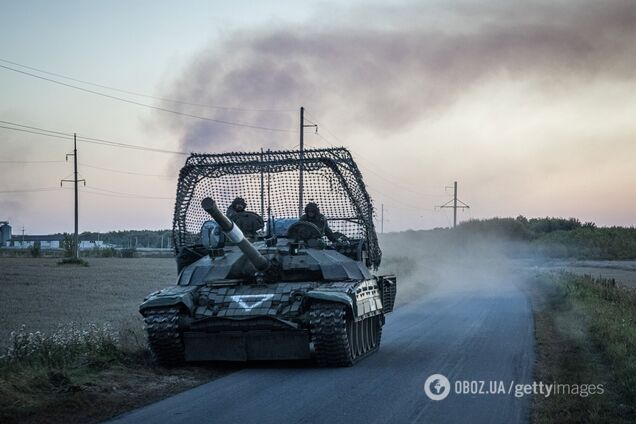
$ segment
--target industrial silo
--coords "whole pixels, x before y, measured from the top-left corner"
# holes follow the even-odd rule
[[[8,222],[4,221],[0,221],[0,247],[6,247],[12,236],[12,229]]]

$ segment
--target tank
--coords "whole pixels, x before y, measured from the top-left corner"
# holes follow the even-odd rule
[[[335,148],[298,151],[278,151],[191,155],[180,172],[173,221],[173,237],[178,273],[176,284],[149,295],[140,306],[150,347],[156,360],[164,366],[174,366],[193,361],[312,360],[320,366],[350,366],[379,349],[385,316],[392,311],[396,293],[396,278],[392,275],[377,275],[381,254],[373,221],[373,206],[360,172],[347,149]],[[248,212],[265,218],[263,228],[248,239],[237,224],[222,212],[238,196],[246,200]],[[305,201],[319,205],[329,231],[301,217]]]

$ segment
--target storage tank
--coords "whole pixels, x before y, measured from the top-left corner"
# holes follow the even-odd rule
[[[0,247],[4,247],[8,245],[6,244],[11,240],[12,234],[12,229],[8,222],[4,221],[0,221]]]

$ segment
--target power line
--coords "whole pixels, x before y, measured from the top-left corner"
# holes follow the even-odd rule
[[[102,167],[84,163],[80,163],[82,166],[95,169],[111,172],[124,174],[142,176],[151,177],[170,178],[174,178],[174,175],[160,174],[153,174],[141,173],[129,171],[119,170],[110,168]]]
[[[90,192],[90,190],[95,190],[92,194],[100,194],[106,196],[114,197],[133,198],[153,199],[160,200],[174,200],[174,197],[151,196],[145,195],[140,195],[132,193],[128,193],[111,190],[90,186],[81,191],[85,191]]]
[[[16,123],[9,121],[0,120],[0,123],[16,126],[33,130],[41,131],[69,137],[69,138],[74,139],[74,133],[67,133],[59,131],[45,129],[27,125],[21,124]]]
[[[48,160],[30,161],[10,160],[0,160],[0,163],[5,164],[35,164],[56,163],[65,163],[65,161],[59,160]]]
[[[382,192],[376,188],[371,189],[378,193],[383,197],[394,201],[409,209],[422,210],[422,208],[408,204]],[[313,134],[316,135],[329,145],[333,147],[337,147],[317,131]],[[382,176],[374,172],[367,169],[367,171],[377,175],[382,179]],[[316,122],[318,121],[309,121],[316,125],[323,125]]]
[[[96,138],[81,136],[79,140],[87,143],[103,145],[114,147],[118,147],[136,150],[150,151],[160,153],[164,153],[182,155],[189,155],[189,152],[167,150],[165,149],[155,148],[112,141]]]
[[[56,138],[69,140],[73,137],[54,135],[56,134],[50,134],[39,132],[29,130],[25,129],[9,127],[0,125],[0,128],[8,129],[10,130],[29,133],[39,135]],[[0,122],[4,122],[5,121],[0,121]]]
[[[27,193],[34,192],[53,191],[62,190],[62,188],[58,187],[46,187],[42,188],[34,188],[26,189],[4,190],[0,190],[0,193]]]
[[[186,105],[206,108],[220,110],[244,112],[259,112],[286,113],[295,112],[295,110],[289,109],[261,109],[243,108],[223,106],[219,106],[189,102],[180,100],[164,98],[127,90],[125,90],[109,86],[95,83],[67,76],[57,73],[47,71],[0,58],[0,62],[3,62],[45,74],[54,76],[68,80],[100,88],[106,89],[136,96],[143,97],[164,102]]]
[[[117,191],[103,189],[95,187],[88,186],[81,189],[79,191],[89,194],[99,195],[109,197],[114,197],[132,199],[170,200],[174,199],[170,197],[151,196],[129,193],[125,193]],[[73,188],[67,187],[42,187],[40,188],[4,190],[0,190],[0,194],[26,193],[39,192],[64,191],[73,190]]]
[[[91,195],[95,195],[103,197],[117,198],[121,199],[138,200],[174,200],[169,198],[159,197],[135,196],[110,194],[93,191],[91,191],[84,189],[79,190],[85,194]]]
[[[388,195],[380,191],[375,188],[371,189],[378,193],[382,196],[393,201],[403,205],[405,208],[420,210],[421,208],[407,204]],[[330,142],[318,132],[317,132],[313,135],[316,135],[324,141],[329,145],[333,147],[337,147]],[[319,124],[315,124],[313,125],[317,125]]]
[[[395,182],[387,178],[365,165],[360,166],[365,169],[365,171],[391,184],[396,187],[409,192],[418,196],[425,197],[443,197],[443,194],[439,194],[423,193],[412,189],[404,185]]]
[[[183,155],[189,155],[189,153],[181,151],[176,151],[137,145],[119,142],[98,138],[82,136],[77,136],[77,139],[82,142],[93,144],[104,145],[114,147],[118,147],[136,150],[150,151],[159,153],[163,153]],[[72,140],[73,134],[25,125],[7,121],[0,120],[0,123],[4,123],[22,128],[16,128],[0,125],[0,128],[24,132],[56,138]]]
[[[375,171],[369,166],[365,165],[364,167],[366,171],[386,181],[395,186],[403,189],[419,196],[430,196],[428,197],[444,196],[441,194],[426,194],[412,189],[402,184],[396,182],[390,179]],[[314,123],[318,125],[324,129],[342,145],[346,145],[345,143],[326,127],[314,118]],[[313,135],[316,135],[332,147],[337,147],[334,145],[322,135],[318,131]],[[355,153],[357,157],[364,159],[364,160],[357,159],[362,165],[365,161],[369,162],[373,164],[369,159],[363,156],[357,151]],[[305,112],[309,115],[312,115],[308,112]]]
[[[224,125],[262,130],[274,132],[278,132],[295,133],[295,130],[278,128],[267,127],[263,126],[211,118],[187,113],[148,104],[92,90],[59,81],[3,65],[0,65],[0,67],[8,70],[60,85],[115,100],[164,112],[211,122]]]

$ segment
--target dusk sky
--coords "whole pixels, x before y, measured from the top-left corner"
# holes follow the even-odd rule
[[[218,152],[267,148],[294,148],[298,143],[298,108],[305,105],[309,119],[319,124],[318,135],[306,131],[307,147],[347,146],[358,162],[377,209],[385,205],[385,231],[432,228],[451,224],[452,211],[434,208],[450,200],[452,192],[444,188],[459,181],[459,197],[472,208],[458,214],[460,220],[498,216],[569,216],[603,225],[634,226],[636,219],[636,4],[633,0],[512,2],[498,1],[361,2],[63,1],[4,1],[0,12],[0,127],[0,144],[0,221],[9,220],[17,235],[23,226],[27,234],[73,231],[73,190],[60,188],[60,180],[72,178],[72,162],[63,161],[73,148],[70,140],[17,131],[25,126],[170,151]],[[80,231],[170,228],[178,173],[186,155],[121,148],[79,141],[80,176],[88,181],[80,194]],[[177,111],[180,115],[63,86],[36,76],[146,105]],[[213,119],[280,130],[274,131],[217,123]]]

